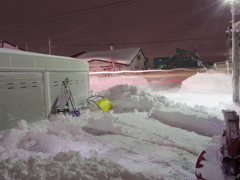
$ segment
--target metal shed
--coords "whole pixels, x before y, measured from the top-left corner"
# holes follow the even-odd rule
[[[51,108],[59,94],[61,93],[62,83],[67,77],[69,80],[69,85],[71,89],[76,106],[77,105],[86,103],[86,100],[89,96],[89,67],[88,62],[78,59],[66,57],[41,54],[0,48],[0,123],[0,131],[3,131],[13,127],[17,126],[17,122],[21,119],[23,119],[30,123],[40,120],[46,119],[51,111]]]

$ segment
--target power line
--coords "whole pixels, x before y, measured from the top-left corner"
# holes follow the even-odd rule
[[[167,26],[168,27],[163,26],[162,30],[166,30],[165,31],[185,21],[188,19],[192,18],[193,16],[198,14],[202,12],[203,9],[202,8],[199,10],[195,11],[191,14],[190,15],[188,14],[184,17],[182,18],[177,21],[172,22],[171,24]],[[215,5],[216,5],[221,1],[223,0],[216,0],[216,1],[212,3],[207,6],[204,7],[204,10],[214,6]],[[181,10],[182,8],[184,12],[186,8],[186,6],[183,8],[179,7],[175,7],[175,9],[173,9],[170,11],[168,12],[173,12],[179,9],[180,8]]]
[[[85,28],[86,27],[87,27],[97,21],[93,21],[93,22],[87,24],[81,27],[68,32],[57,35],[53,36],[50,37],[54,37],[52,38],[57,37],[67,35],[80,30]]]
[[[48,16],[44,16],[42,17],[36,18],[36,20],[40,19],[44,19],[58,16],[70,14],[81,12],[87,11],[95,9],[107,7],[121,4],[126,3],[130,1],[134,1],[132,0],[125,0],[123,1],[122,1],[114,3],[107,4],[93,7],[82,9],[71,11],[63,13],[56,14]]]
[[[7,8],[1,9],[0,10],[1,13],[4,11],[14,8],[20,6],[30,3],[34,1],[37,1],[35,0],[31,0],[29,1],[15,5]]]
[[[135,0],[137,1],[130,0],[126,0],[121,2],[115,3],[113,3],[100,6],[90,8],[88,9],[93,9],[100,8],[100,9],[95,11],[82,13],[81,14],[66,16],[68,17],[63,17],[46,21],[24,25],[16,27],[13,27],[17,29],[18,28],[28,27],[31,26],[43,24],[60,20],[84,15],[98,12],[110,9],[116,8],[127,5],[139,2],[140,1],[146,1],[144,0]],[[44,17],[37,18],[33,19],[30,19],[18,22],[9,23],[1,24],[0,27],[3,26],[19,23],[29,22],[27,21],[31,20],[35,21],[38,20],[38,21],[42,19],[51,18],[51,16],[46,16]],[[77,10],[76,9],[77,13],[82,11],[86,11],[86,9],[80,9],[82,10]],[[66,14],[71,14],[74,12],[72,11],[70,12],[62,13],[63,15]],[[62,14],[55,15],[57,14],[53,15],[52,16],[52,17],[56,17],[61,15]],[[108,7],[111,6],[113,7]],[[119,6],[116,6],[117,5]]]
[[[203,7],[202,7],[200,12],[198,12],[202,14],[200,14],[200,18],[197,20],[196,21],[196,27],[200,27],[201,26],[201,22],[204,16],[204,14],[205,10],[209,7],[206,8],[206,7],[208,0],[205,0]],[[197,49],[197,45],[195,45],[196,50],[195,48],[196,51]],[[197,30],[200,31],[200,30],[201,29]]]
[[[58,47],[82,47],[99,46],[105,46],[116,45],[114,46],[123,45],[135,45],[152,44],[166,43],[173,42],[178,42],[191,41],[202,40],[219,39],[225,39],[225,36],[218,36],[214,37],[208,37],[196,38],[184,39],[166,40],[150,41],[132,42],[126,42],[112,43],[114,42],[108,43],[104,43],[86,44],[77,44],[69,45],[71,44],[66,45],[63,43],[56,44],[52,44],[53,46]],[[40,46],[44,44],[42,44],[34,44],[31,46]]]

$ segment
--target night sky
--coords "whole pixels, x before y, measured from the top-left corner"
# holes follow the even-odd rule
[[[226,61],[224,56],[227,51],[226,42],[226,32],[231,20],[230,5],[221,0],[68,0],[2,0],[0,3],[0,39],[11,43],[29,51],[48,54],[48,42],[50,36],[51,42],[51,51],[53,55],[73,56],[77,53],[100,50],[109,50],[111,45],[116,49],[134,47],[141,47],[145,56],[152,62],[154,57],[170,57],[174,55],[176,47],[177,48],[193,51],[195,47],[203,62],[213,62]]]

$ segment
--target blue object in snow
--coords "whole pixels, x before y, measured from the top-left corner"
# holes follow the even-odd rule
[[[74,118],[75,116],[78,117],[81,115],[80,111],[75,109],[71,112],[71,113]]]

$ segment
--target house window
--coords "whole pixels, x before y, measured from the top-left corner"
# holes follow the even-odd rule
[[[140,60],[140,55],[137,55],[137,60],[141,61]]]
[[[187,60],[188,58],[188,56],[186,55],[181,55],[180,58],[182,60]]]

